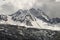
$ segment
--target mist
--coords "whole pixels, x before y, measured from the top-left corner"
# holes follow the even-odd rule
[[[55,17],[53,18],[58,17],[60,17],[60,1],[58,0],[0,0],[0,14],[4,14],[8,15],[13,13],[20,9],[26,10],[32,8],[32,7],[36,8],[40,8],[51,18]]]

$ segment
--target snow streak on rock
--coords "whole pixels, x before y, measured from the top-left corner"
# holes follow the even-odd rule
[[[35,8],[33,8],[29,10],[23,10],[21,9],[14,13],[14,14],[11,14],[11,15],[5,15],[3,16],[3,15],[1,15],[1,20],[0,20],[1,21],[0,24],[12,24],[12,25],[19,25],[19,26],[24,26],[28,28],[38,28],[38,29],[50,29],[50,30],[58,30],[59,31],[60,30],[60,27],[57,24],[60,23],[59,19],[60,20],[59,18],[52,18],[51,20],[43,11],[43,10],[40,9],[35,9]],[[5,16],[5,17],[4,17]]]

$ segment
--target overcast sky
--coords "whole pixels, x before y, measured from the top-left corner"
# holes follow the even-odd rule
[[[60,2],[60,0],[56,0],[56,2]]]
[[[5,4],[10,3],[14,6],[21,9],[27,9],[31,8],[34,4],[37,4],[38,6],[38,2],[41,6],[43,3],[47,3],[51,1],[56,1],[54,0],[0,0],[0,6]]]
[[[5,15],[10,14],[11,14],[15,12],[19,9],[29,9],[33,7],[42,7],[43,9],[44,10],[45,10],[47,15],[51,17],[60,17],[60,0],[0,0],[0,14],[7,14]]]

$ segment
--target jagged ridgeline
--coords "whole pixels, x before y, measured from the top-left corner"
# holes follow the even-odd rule
[[[18,21],[23,21],[26,17],[30,17],[31,20],[35,20],[33,19],[32,18],[30,11],[26,10],[23,10],[21,9],[19,10],[13,14],[9,15],[12,16],[12,19]]]
[[[50,18],[42,9],[36,8],[32,8],[28,10],[24,10],[20,9],[16,12],[12,14],[7,16],[8,15],[1,14],[0,17],[0,21],[3,20],[4,21],[8,21],[8,16],[12,17],[11,18],[11,20],[18,22],[25,23],[27,24],[25,25],[32,26],[31,21],[36,21],[36,17],[37,18],[43,21],[51,24],[55,24],[60,23],[60,18]]]
[[[16,12],[14,12],[16,13],[9,15],[13,17],[11,18],[15,21],[17,21],[24,22],[28,20],[28,21],[32,20],[33,22],[35,19],[35,17],[45,22],[53,24],[60,23],[60,18],[50,18],[42,9],[36,8],[32,8],[28,10],[24,10],[20,9]]]
[[[41,29],[31,28],[27,28],[23,26],[14,25],[6,24],[0,24],[0,40],[60,40],[60,31],[54,31],[45,29]]]

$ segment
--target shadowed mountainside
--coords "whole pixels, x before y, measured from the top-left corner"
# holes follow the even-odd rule
[[[54,31],[45,29],[41,29],[31,28],[25,28],[23,25],[22,27],[20,26],[7,24],[0,24],[0,40],[60,40],[60,31]]]

